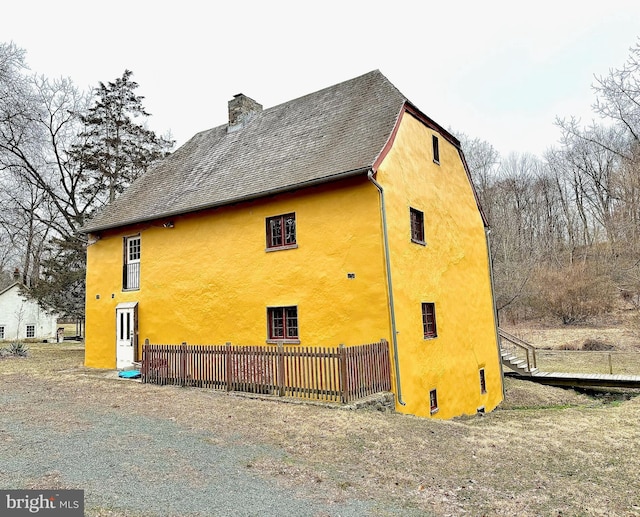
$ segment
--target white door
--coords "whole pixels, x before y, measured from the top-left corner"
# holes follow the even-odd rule
[[[122,369],[131,367],[136,359],[136,326],[136,304],[132,303],[123,303],[116,306],[116,329],[117,333],[116,344],[116,365],[117,369]]]

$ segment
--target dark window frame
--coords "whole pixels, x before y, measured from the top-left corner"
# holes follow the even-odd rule
[[[267,342],[272,343],[282,342],[287,343],[300,343],[299,334],[298,309],[297,306],[276,306],[274,307],[267,307]]]
[[[410,217],[411,237],[411,241],[418,244],[426,245],[425,235],[424,220],[424,212],[410,206]]]
[[[437,395],[437,388],[436,390],[435,388],[430,390],[429,394],[430,400],[430,413],[432,414],[437,413],[439,409]]]
[[[265,224],[266,238],[266,250],[272,250],[288,249],[297,247],[297,224],[295,211],[266,218]]]
[[[36,328],[35,324],[26,324],[26,338],[35,338],[36,336]]]
[[[440,164],[439,142],[439,140],[438,136],[432,134],[433,161],[434,163],[439,164]]]
[[[480,390],[481,394],[487,394],[486,381],[486,376],[484,367],[479,369]]]
[[[431,302],[422,302],[422,313],[423,333],[424,339],[433,339],[437,337],[437,329],[436,318],[435,303]]]

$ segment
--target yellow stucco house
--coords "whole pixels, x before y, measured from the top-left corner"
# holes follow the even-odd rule
[[[138,180],[85,226],[90,241],[87,252],[86,366],[101,368],[124,368],[139,358],[143,342],[164,343],[271,345],[278,342],[308,346],[358,345],[386,339],[390,345],[397,412],[442,418],[493,410],[504,397],[490,271],[486,223],[474,192],[459,141],[408,101],[379,70],[372,72],[268,109],[241,93],[229,101],[229,122],[198,134]]]

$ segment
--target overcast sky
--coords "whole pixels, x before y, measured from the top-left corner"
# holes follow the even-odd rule
[[[580,115],[585,123],[591,120],[593,78],[623,64],[640,36],[640,0],[577,1],[567,0],[520,2],[512,0],[484,1],[325,0],[321,2],[244,0],[234,2],[110,0],[34,0],[2,5],[2,42],[12,42],[27,51],[27,61],[32,71],[53,78],[67,76],[82,89],[119,78],[125,69],[132,70],[147,109],[153,115],[148,125],[159,134],[170,130],[179,146],[198,132],[227,122],[227,102],[237,93],[245,93],[268,108],[378,68],[412,102],[442,126],[488,141],[502,154],[530,152],[539,155],[558,141],[555,116]]]

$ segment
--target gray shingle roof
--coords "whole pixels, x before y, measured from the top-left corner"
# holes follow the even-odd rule
[[[406,98],[377,70],[350,80],[262,111],[239,130],[227,133],[227,124],[201,132],[137,180],[113,203],[107,206],[85,225],[84,232],[97,231],[176,215],[327,181],[353,173],[359,173],[372,166],[390,136]]]

